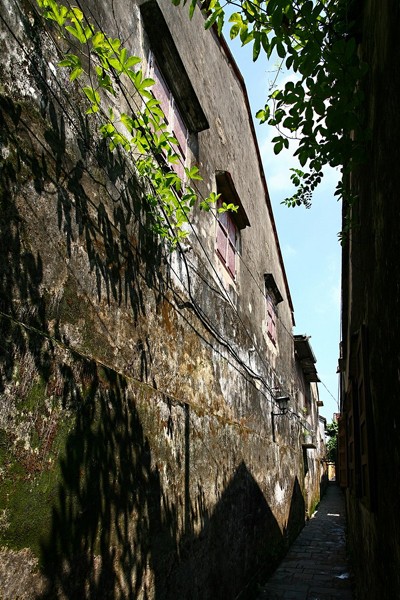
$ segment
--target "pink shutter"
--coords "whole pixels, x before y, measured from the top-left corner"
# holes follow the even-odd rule
[[[274,343],[276,343],[277,336],[276,335],[276,314],[274,306],[271,318],[271,322],[272,340]]]
[[[229,213],[224,213],[227,215],[228,235],[230,241],[233,246],[236,247],[236,235],[237,229],[234,223],[232,218]]]
[[[224,262],[226,262],[227,244],[227,237],[225,231],[219,222],[218,221],[217,228],[217,251],[220,255]]]
[[[237,228],[229,212],[224,212],[222,213],[218,213],[217,217],[218,221],[217,238],[217,250],[223,261],[226,267],[234,279],[236,272],[236,254],[237,232]],[[218,209],[222,204],[222,199],[220,198],[217,204]]]
[[[228,269],[234,278],[236,272],[235,258],[236,256],[236,247],[237,229],[234,223],[232,218],[229,213],[226,213],[227,217],[228,233],[228,250],[227,265]]]
[[[234,246],[228,241],[227,248],[227,256],[226,265],[229,271],[234,278],[235,276],[236,271],[235,266],[235,260],[236,254]]]
[[[266,299],[267,303],[267,332],[271,340],[275,343],[276,341],[276,313],[272,298],[268,294]]]
[[[174,103],[174,120],[173,131],[174,135],[178,141],[179,147],[180,152],[184,160],[186,159],[187,151],[187,145],[188,131],[181,117],[178,109]]]
[[[166,122],[168,123],[170,118],[170,91],[156,63],[154,61],[153,68],[153,79],[155,80],[155,84],[152,89],[153,93],[157,100],[159,100],[161,108],[163,111],[166,118]]]
[[[186,162],[187,148],[187,130],[182,120],[175,104],[174,103],[173,112],[173,136],[178,140],[178,145],[174,146],[174,150],[179,158],[179,162],[173,165],[174,170],[183,182],[185,181],[185,174],[184,170]]]

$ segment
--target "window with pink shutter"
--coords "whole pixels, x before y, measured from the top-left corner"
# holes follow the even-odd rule
[[[277,347],[277,337],[278,333],[277,328],[278,315],[277,310],[277,305],[284,300],[280,293],[272,273],[264,274],[266,306],[267,334],[270,341]]]
[[[232,204],[236,207],[236,211],[217,212],[216,253],[233,279],[237,278],[237,256],[240,252],[240,248],[241,240],[240,231],[251,225],[235,187],[231,174],[227,171],[218,170],[216,173],[216,182],[217,192],[220,196],[217,204],[217,208],[221,207],[223,203]]]
[[[218,255],[233,278],[235,278],[236,272],[236,256],[239,232],[239,231],[233,219],[232,213],[225,212],[223,213],[217,213],[217,239],[216,248]],[[221,206],[223,201],[228,202],[227,200],[221,198],[218,200],[217,209]]]
[[[163,110],[169,130],[177,140],[177,144],[174,146],[174,150],[179,157],[179,161],[175,164],[171,165],[174,170],[183,182],[185,175],[184,169],[186,164],[188,134],[188,130],[180,113],[172,93],[153,55],[150,60],[151,68],[151,76],[155,82],[153,89],[154,96],[159,100],[162,111]]]

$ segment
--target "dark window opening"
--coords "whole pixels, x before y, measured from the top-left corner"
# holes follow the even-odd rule
[[[152,51],[158,64],[162,70],[163,77],[177,104],[179,112],[182,117],[190,133],[197,133],[209,128],[209,124],[198,99],[163,15],[156,0],[151,0],[139,6]]]

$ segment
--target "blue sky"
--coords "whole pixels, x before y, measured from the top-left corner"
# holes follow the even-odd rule
[[[310,342],[317,359],[317,370],[322,383],[318,385],[320,398],[325,404],[319,411],[330,423],[334,412],[339,412],[336,401],[338,396],[338,378],[336,372],[339,350],[340,326],[340,289],[341,251],[337,235],[341,228],[341,207],[334,196],[335,187],[339,173],[332,169],[325,170],[323,181],[315,194],[311,210],[302,207],[288,208],[280,204],[282,200],[293,193],[289,168],[299,166],[292,154],[295,149],[284,151],[278,156],[274,155],[271,140],[277,134],[275,129],[266,124],[260,125],[254,120],[268,187],[274,212],[281,247],[295,311],[295,334],[311,335]],[[257,110],[264,107],[270,84],[275,79],[277,68],[276,59],[267,60],[266,56],[261,54],[257,62],[253,63],[251,44],[242,48],[239,40],[230,41],[227,30],[225,34],[232,52],[245,80],[253,117]],[[284,71],[280,76],[280,80],[294,75]]]

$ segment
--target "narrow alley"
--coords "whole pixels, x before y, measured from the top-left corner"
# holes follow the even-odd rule
[[[290,549],[287,555],[264,587],[257,600],[352,600],[353,596],[350,573],[346,555],[345,523],[345,511],[344,498],[340,489],[335,483],[331,482],[314,516],[305,527]]]

